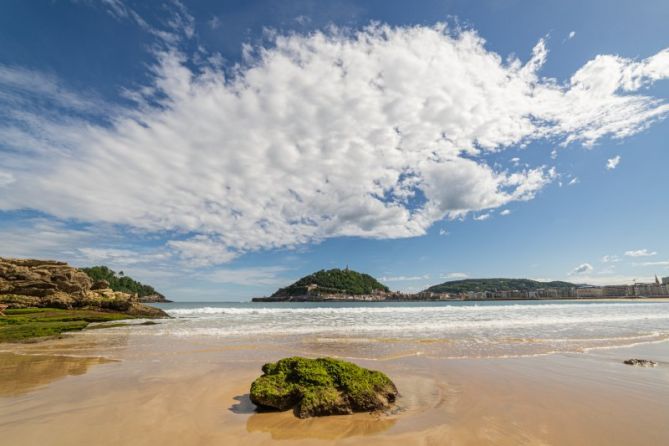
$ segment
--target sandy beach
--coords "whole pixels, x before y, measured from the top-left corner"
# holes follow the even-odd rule
[[[146,336],[129,327],[80,332],[60,339],[31,344],[3,345],[0,355],[0,432],[5,443],[19,445],[125,444],[132,445],[264,445],[268,444],[417,445],[548,445],[583,444],[594,445],[665,444],[669,442],[669,341],[621,347],[590,350],[582,353],[561,353],[522,357],[478,359],[453,359],[434,357],[394,344],[396,354],[372,359],[360,359],[365,353],[358,342],[322,343],[317,338],[264,344],[242,338],[225,343],[210,339]],[[397,411],[386,414],[366,414],[299,420],[290,413],[256,413],[248,398],[249,384],[257,377],[264,362],[295,354],[310,356],[334,355],[386,373],[394,379],[401,393]],[[621,361],[633,357],[649,358],[660,363],[655,369],[626,366]]]
[[[0,0],[0,446],[669,446],[669,209],[664,201],[669,187],[669,1],[543,0],[375,0]]]

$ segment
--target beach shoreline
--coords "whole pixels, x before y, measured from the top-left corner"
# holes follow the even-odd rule
[[[357,343],[347,343],[337,356],[388,374],[400,388],[399,411],[390,415],[366,414],[299,420],[291,413],[256,413],[248,398],[249,385],[260,373],[261,364],[291,355],[322,356],[323,351],[308,343],[261,344],[251,339],[223,342],[202,338],[165,338],[141,335],[127,327],[78,333],[34,344],[4,344],[0,370],[6,386],[0,388],[0,431],[9,444],[80,444],[94,440],[99,444],[189,444],[196,445],[327,444],[366,445],[459,444],[660,444],[669,440],[669,429],[662,419],[669,409],[669,341],[597,349],[585,352],[488,359],[451,359],[412,354],[376,359],[359,359]],[[659,362],[658,368],[642,368],[623,365],[622,360],[638,356]]]

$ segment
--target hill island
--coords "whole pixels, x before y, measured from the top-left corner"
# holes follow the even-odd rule
[[[304,302],[347,301],[352,302],[413,301],[468,300],[525,300],[548,299],[669,297],[669,277],[648,284],[638,283],[631,285],[615,285],[598,287],[561,281],[553,281],[545,282],[527,279],[498,278],[454,280],[435,285],[417,293],[405,293],[391,290],[370,275],[347,269],[322,270],[304,277],[289,286],[280,289],[268,297],[253,298],[252,302]]]

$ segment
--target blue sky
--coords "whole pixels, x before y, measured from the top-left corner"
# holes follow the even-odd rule
[[[669,243],[665,235],[669,124],[669,39],[667,2],[469,1],[333,1],[239,2],[18,1],[0,4],[0,236],[2,256],[58,258],[80,266],[104,264],[149,283],[176,300],[243,300],[265,294],[316,269],[346,266],[373,274],[394,289],[416,291],[445,280],[467,277],[522,277],[590,283],[623,283],[669,275]]]

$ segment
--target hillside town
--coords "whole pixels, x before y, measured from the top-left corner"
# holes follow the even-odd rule
[[[490,300],[499,299],[503,300],[524,299],[582,299],[605,298],[636,298],[669,297],[669,277],[659,279],[656,275],[654,283],[636,283],[629,285],[582,286],[558,288],[547,288],[532,290],[493,290],[477,292],[455,293],[417,293],[421,295],[426,294],[430,300]]]
[[[654,283],[635,283],[628,285],[616,285],[594,286],[587,285],[568,287],[549,287],[531,290],[499,290],[473,291],[453,293],[443,292],[442,293],[425,291],[414,293],[405,293],[397,291],[388,291],[378,290],[365,294],[354,294],[338,292],[312,284],[306,286],[303,294],[288,296],[277,296],[254,298],[253,302],[272,302],[291,301],[298,302],[321,301],[379,302],[386,301],[432,301],[459,300],[464,301],[487,300],[533,300],[556,299],[590,299],[623,298],[651,298],[664,297],[669,298],[669,276],[659,279],[656,275]]]

